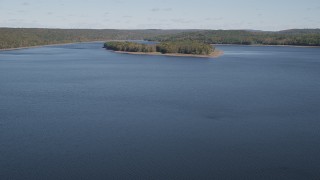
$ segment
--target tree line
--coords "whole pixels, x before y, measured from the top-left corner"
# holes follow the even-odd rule
[[[159,30],[155,29],[141,30],[127,30],[105,29],[100,30],[94,29],[56,29],[34,28],[0,28],[0,49],[24,47],[33,46],[54,44],[82,42],[116,40],[141,40],[143,39],[152,41],[171,42],[175,41],[176,42],[187,41],[198,42],[208,44],[235,44],[252,45],[256,44],[267,45],[288,45],[311,46],[320,46],[320,29],[297,29],[274,32],[239,30]]]
[[[311,46],[320,46],[320,29],[306,29],[304,30],[300,29],[295,30],[289,30],[274,32],[253,31],[241,30],[209,30],[193,32],[182,32],[177,34],[169,35],[162,35],[144,39],[151,41],[161,41],[159,42],[168,41],[187,41],[185,40],[193,41],[197,41],[212,44],[229,44],[252,45],[288,45]]]
[[[124,42],[116,41],[109,41],[111,42],[106,42],[103,47],[109,50],[118,51],[135,52],[156,52],[156,45],[150,45],[138,43],[125,41]]]
[[[34,28],[0,28],[0,49],[13,48],[34,46],[65,43],[85,42],[96,41],[119,40],[141,40],[146,38],[150,38],[155,36],[164,35],[174,34],[182,32],[189,32],[193,30],[159,30],[155,29],[141,30],[127,30],[105,29],[100,30],[94,29],[56,29]]]
[[[169,53],[177,53],[186,54],[205,55],[209,55],[216,49],[211,45],[206,43],[202,43],[195,41],[175,41],[171,42],[162,42],[158,44],[156,48],[158,53],[159,52],[160,52],[164,54]]]
[[[104,44],[104,48],[108,49],[109,50],[119,51],[134,52],[146,52],[144,53],[153,52],[159,52],[164,54],[171,53],[189,54],[200,55],[209,55],[213,52],[215,48],[211,45],[210,44],[202,43],[194,41],[182,41],[176,42],[178,41],[170,42],[163,42],[156,44],[144,44],[132,42],[130,42],[111,41]]]

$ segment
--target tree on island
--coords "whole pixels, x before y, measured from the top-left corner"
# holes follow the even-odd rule
[[[135,52],[156,52],[156,46],[154,45],[149,45],[137,43],[125,41],[126,42],[114,41],[109,41],[111,42],[107,42],[104,44],[104,48],[111,50],[118,51]]]
[[[140,44],[141,43],[129,42],[112,41],[104,43],[104,48],[111,50],[117,51],[134,52],[143,52],[147,53],[154,52],[159,52],[163,54],[177,54],[175,53],[182,54],[203,55],[209,55],[213,53],[215,49],[212,45],[204,43],[193,41],[186,41],[166,42],[162,42],[158,44],[154,45]]]
[[[164,54],[169,53],[192,54],[199,55],[209,55],[213,52],[215,48],[212,45],[204,43],[200,43],[195,41],[179,41],[177,42],[162,42],[157,45],[157,52],[160,52]]]

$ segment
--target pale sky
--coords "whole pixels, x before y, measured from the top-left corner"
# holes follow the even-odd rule
[[[106,29],[245,29],[268,30],[280,30],[296,28],[320,28],[320,0],[264,0],[266,1],[255,0],[181,0],[85,0],[0,0],[0,27],[17,27],[58,28],[73,28]]]

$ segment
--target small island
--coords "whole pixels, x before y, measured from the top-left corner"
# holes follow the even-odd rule
[[[120,53],[133,54],[159,55],[174,56],[180,56],[203,57],[217,57],[222,55],[222,51],[216,50],[214,46],[212,45],[195,41],[179,41],[165,42],[161,42],[157,44],[145,44],[133,42],[125,41],[109,41],[104,44],[104,48]]]

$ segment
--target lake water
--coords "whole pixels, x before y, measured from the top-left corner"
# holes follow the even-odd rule
[[[320,48],[274,47],[228,46],[217,46],[225,52],[224,56],[215,59],[203,58],[153,56],[118,54],[104,50],[101,43],[84,43],[0,52],[0,179],[6,180],[27,179],[217,179],[279,179],[283,180],[320,179]]]

